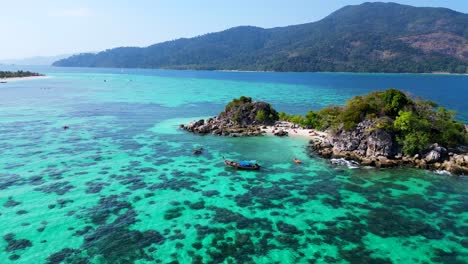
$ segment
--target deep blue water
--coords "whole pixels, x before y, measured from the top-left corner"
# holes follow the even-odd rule
[[[266,83],[292,85],[300,86],[297,91],[291,90],[295,97],[305,90],[320,89],[325,93],[338,95],[335,100],[330,101],[335,104],[342,104],[348,99],[354,96],[365,94],[371,91],[392,88],[403,90],[414,96],[437,102],[440,106],[457,111],[459,120],[468,122],[468,75],[417,74],[333,73],[286,73],[264,72],[234,72],[178,70],[130,69],[98,68],[70,68],[35,66],[9,66],[1,65],[0,69],[9,70],[29,70],[49,74],[81,74],[85,73],[102,74],[113,74],[155,76],[174,78],[221,80],[255,83]],[[272,100],[282,107],[278,110],[304,114],[309,110],[317,110],[325,106],[320,97],[308,98],[309,93],[304,93],[304,104],[288,104],[287,99],[281,100]]]

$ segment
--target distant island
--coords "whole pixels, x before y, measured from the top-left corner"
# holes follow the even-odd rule
[[[244,96],[229,103],[218,116],[181,125],[182,129],[199,134],[210,134],[222,136],[257,136],[265,134],[273,134],[277,136],[286,136],[290,133],[310,137],[310,148],[312,155],[316,153],[326,158],[342,158],[357,161],[364,165],[380,167],[390,167],[408,165],[426,169],[444,170],[459,174],[468,174],[468,126],[454,119],[455,113],[439,106],[434,102],[411,98],[403,92],[395,89],[391,89],[384,91],[376,91],[364,96],[357,96],[347,101],[344,106],[330,106],[318,111],[310,111],[305,115],[289,115],[283,112],[279,113],[268,103],[254,100]]]
[[[192,38],[185,38],[156,44],[145,48],[135,47],[120,47],[97,53],[89,53],[72,56],[55,62],[53,66],[74,67],[158,68],[169,69],[223,70],[298,72],[374,72],[397,73],[430,73],[437,72],[466,74],[468,70],[468,15],[445,8],[416,7],[391,3],[382,3],[378,2],[343,7],[320,21],[312,23],[267,29],[249,26],[236,27],[220,32],[208,34]]]
[[[16,78],[35,77],[44,76],[43,74],[27,71],[20,71],[22,70],[14,72],[12,71],[0,71],[0,79],[7,79]]]

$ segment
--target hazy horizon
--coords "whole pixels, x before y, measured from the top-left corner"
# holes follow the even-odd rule
[[[206,0],[202,3],[194,1],[179,3],[143,0],[136,3],[106,0],[97,2],[85,0],[78,3],[53,0],[45,2],[37,2],[29,0],[7,3],[2,6],[3,13],[0,19],[0,23],[15,26],[2,28],[2,35],[8,38],[0,44],[0,61],[14,60],[35,57],[47,57],[93,51],[94,52],[121,46],[146,46],[170,40],[186,37],[192,37],[243,25],[249,25],[267,28],[313,22],[321,19],[343,6],[360,4],[368,1],[358,0],[339,0],[324,2],[301,0],[294,0],[287,3],[279,0],[269,1],[264,0],[253,2],[245,0],[224,2]],[[416,6],[445,7],[464,13],[468,12],[468,2],[460,0],[449,1],[435,0],[430,1],[414,0],[401,0],[392,2]]]

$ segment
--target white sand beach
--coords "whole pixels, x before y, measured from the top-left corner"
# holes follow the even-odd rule
[[[288,132],[288,136],[291,137],[300,137],[309,138],[318,137],[322,138],[327,136],[328,135],[324,132],[319,131],[312,129],[307,129],[299,127],[290,122],[280,121],[281,122],[277,122],[274,126],[268,126],[266,127],[261,130],[265,131],[265,135],[270,136],[274,136],[274,132],[275,133],[281,130]]]
[[[40,79],[50,78],[50,76],[30,76],[28,77],[22,77],[4,78],[0,78],[0,82],[9,82],[20,81],[24,81]]]

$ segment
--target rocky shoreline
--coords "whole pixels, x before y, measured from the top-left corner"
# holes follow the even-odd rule
[[[259,125],[240,125],[217,117],[213,117],[215,118],[202,119],[192,122],[188,124],[181,124],[180,128],[189,132],[203,135],[210,134],[220,136],[240,137],[251,136],[257,136],[262,135],[265,133],[262,129],[263,126]]]
[[[336,133],[329,132],[326,137],[314,137],[309,143],[309,148],[311,155],[315,153],[325,158],[342,158],[348,160],[356,161],[363,166],[373,166],[381,168],[404,166],[410,166],[423,169],[434,170],[443,170],[460,175],[468,175],[468,151],[465,149],[450,149],[440,146],[436,143],[431,145],[422,155],[418,154],[413,156],[403,155],[401,150],[394,140],[394,135],[382,129],[372,129],[375,125],[373,120],[366,120],[358,124],[358,125],[353,131],[340,131]]]
[[[221,120],[216,117],[193,121],[188,124],[180,124],[179,128],[192,133],[203,135],[210,134],[218,136],[241,137],[246,137],[268,135],[272,135],[280,137],[295,136],[313,136],[321,132],[318,132],[312,129],[303,129],[291,123],[283,121],[278,121],[271,125],[238,125],[232,122],[226,122],[225,120]]]

